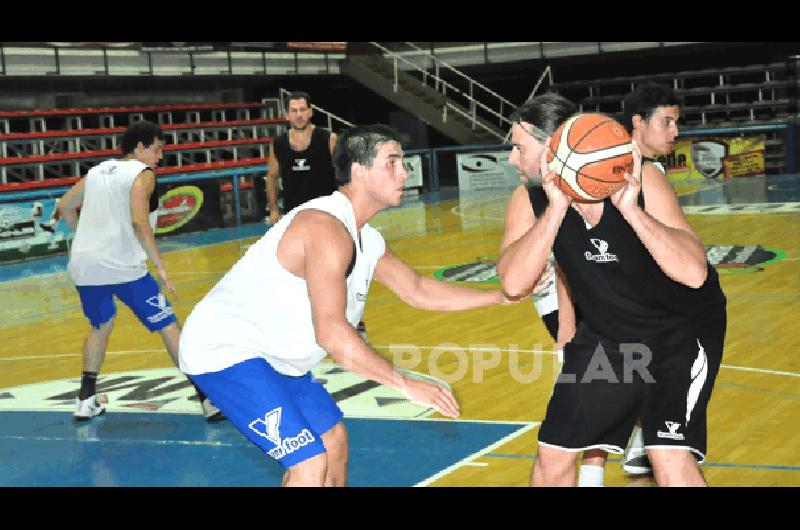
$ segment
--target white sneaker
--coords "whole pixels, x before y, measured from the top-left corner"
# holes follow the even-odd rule
[[[227,419],[225,415],[207,398],[202,401],[201,406],[204,416],[208,423],[215,423]]]
[[[627,453],[622,467],[625,472],[632,475],[644,475],[653,473],[652,465],[645,451],[641,450],[634,450]]]
[[[80,398],[76,397],[76,409],[73,415],[75,421],[86,421],[95,416],[101,415],[105,413],[105,409],[100,402],[107,402],[103,400],[104,396],[99,396],[93,395],[84,400],[80,400]]]
[[[653,472],[652,465],[647,455],[644,445],[642,429],[638,424],[633,429],[628,446],[625,452],[622,466],[624,471],[632,475],[639,475],[650,474]]]

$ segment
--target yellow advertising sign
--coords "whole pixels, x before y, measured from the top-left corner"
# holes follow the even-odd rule
[[[673,152],[668,155],[662,155],[655,157],[667,167],[667,174],[671,181],[725,178],[756,175],[765,172],[764,152],[765,148],[765,135],[743,137],[702,137],[677,140]]]

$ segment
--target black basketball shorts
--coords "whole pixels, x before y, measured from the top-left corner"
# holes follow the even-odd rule
[[[590,449],[599,449],[618,454],[623,453],[636,420],[641,418],[645,448],[682,448],[690,450],[701,463],[705,458],[707,439],[706,411],[721,362],[726,328],[726,310],[723,304],[718,310],[710,312],[678,329],[638,343],[614,343],[599,336],[583,322],[579,326],[575,337],[565,347],[562,371],[555,385],[538,438],[540,444],[574,452]]]

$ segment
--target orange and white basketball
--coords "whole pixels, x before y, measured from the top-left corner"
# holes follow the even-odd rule
[[[609,116],[598,113],[580,113],[571,117],[562,124],[552,136],[547,156],[548,167],[559,175],[556,182],[563,191],[579,202],[595,202],[604,199],[619,190],[625,183],[624,174],[632,172],[633,163],[631,139],[624,126]]]

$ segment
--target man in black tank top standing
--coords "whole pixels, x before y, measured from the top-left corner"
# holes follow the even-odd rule
[[[267,195],[270,213],[269,218],[271,224],[277,223],[281,216],[281,211],[278,205],[278,176],[280,176],[283,192],[283,211],[288,212],[297,206],[314,198],[331,194],[337,189],[331,157],[336,143],[336,134],[318,127],[310,122],[313,112],[310,106],[309,94],[302,92],[293,92],[289,95],[286,117],[291,124],[287,132],[276,137],[270,147],[267,181]]]
[[[531,485],[574,485],[576,452],[592,448],[621,454],[636,419],[641,418],[644,444],[659,485],[706,485],[699,464],[706,456],[706,409],[721,361],[726,323],[726,303],[716,271],[708,263],[704,246],[684,216],[671,185],[659,167],[641,157],[669,151],[678,133],[679,101],[668,88],[649,85],[635,91],[625,102],[634,132],[634,168],[625,186],[611,197],[595,203],[575,203],[554,184],[555,173],[549,170],[542,156],[543,189],[532,189],[530,197],[535,214],[532,226],[502,252],[497,268],[505,294],[513,299],[529,292],[543,270],[552,248],[574,305],[582,315],[572,338],[564,347],[564,362],[539,433],[539,451],[531,476]],[[565,309],[560,300],[559,313]]]

